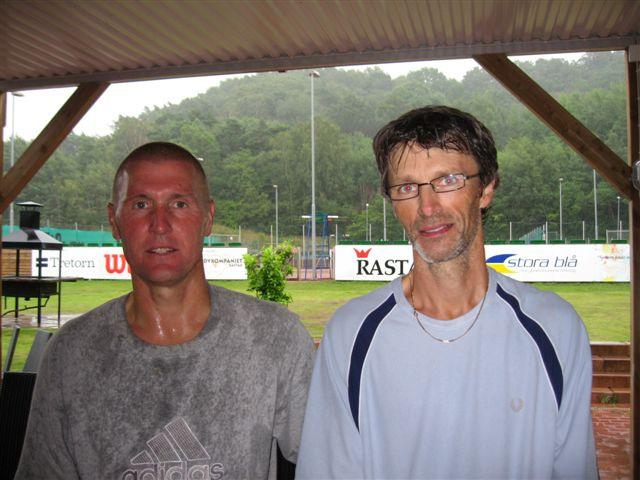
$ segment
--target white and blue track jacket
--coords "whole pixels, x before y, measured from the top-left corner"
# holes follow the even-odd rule
[[[574,479],[598,478],[590,409],[591,377],[591,352],[584,325],[572,307],[555,294],[541,291],[489,269],[489,288],[483,309],[474,327],[458,341],[444,345],[422,332],[402,291],[401,278],[365,296],[350,301],[336,312],[327,328],[317,356],[306,413],[296,478],[308,479],[334,478],[527,479],[569,478]],[[443,321],[419,315],[425,327],[438,338],[454,338],[464,333],[478,312],[479,305],[458,319]]]

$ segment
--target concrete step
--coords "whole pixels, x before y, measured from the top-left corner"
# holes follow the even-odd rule
[[[612,342],[599,342],[595,343],[592,343],[591,346],[592,355],[596,356],[607,357],[630,357],[630,344],[626,343]]]
[[[592,358],[593,373],[623,373],[630,374],[631,366],[630,358],[621,356],[602,356],[594,355]]]
[[[629,388],[619,388],[597,387],[592,387],[591,402],[593,404],[608,404],[620,406],[630,404],[631,396]]]
[[[630,388],[630,374],[610,373],[594,373],[592,380],[592,386],[595,387],[625,388]]]

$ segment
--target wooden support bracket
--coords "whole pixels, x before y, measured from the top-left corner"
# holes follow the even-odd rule
[[[528,108],[532,112],[580,155],[602,176],[622,194],[630,200],[633,196],[635,191],[631,183],[631,167],[605,144],[523,71],[503,54],[487,54],[473,56],[474,60],[478,63]]]
[[[80,85],[40,134],[30,145],[17,162],[0,181],[0,213],[4,211],[37,172],[84,115],[108,87],[109,83],[88,83]]]

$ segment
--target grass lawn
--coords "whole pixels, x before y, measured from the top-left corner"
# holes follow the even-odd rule
[[[583,320],[587,328],[591,341],[605,341],[630,342],[630,312],[631,302],[630,297],[631,291],[629,283],[538,283],[534,285],[543,290],[553,291],[572,304]]]
[[[538,283],[537,288],[553,291],[574,305],[587,327],[591,341],[611,341],[628,342],[630,337],[630,284],[624,283]],[[320,339],[327,321],[335,310],[351,298],[367,293],[383,284],[383,282],[357,282],[335,281],[295,282],[288,283],[288,289],[294,300],[289,308],[299,315],[312,336],[316,339]],[[85,312],[107,301],[130,291],[130,283],[126,281],[89,280],[63,284],[62,309],[63,314],[75,314]],[[33,331],[23,328],[19,348],[14,357],[13,369],[21,368],[33,337]],[[247,281],[214,281],[213,283],[233,290],[247,293]],[[8,344],[11,336],[11,329],[4,329],[2,337],[3,366]],[[54,298],[45,309],[45,313],[53,314],[58,310]]]

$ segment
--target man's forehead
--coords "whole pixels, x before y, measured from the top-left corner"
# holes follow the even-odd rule
[[[428,164],[436,155],[439,159],[446,157],[448,160],[455,161],[455,160],[462,161],[470,160],[477,164],[475,159],[471,154],[455,149],[447,148],[443,149],[438,147],[425,148],[415,142],[398,144],[392,151],[390,157],[390,163],[391,171],[397,171],[405,165],[408,160],[413,160],[420,164]]]
[[[185,160],[168,157],[142,157],[126,165],[122,172],[123,177],[129,179],[136,176],[136,181],[143,181],[149,178],[156,180],[160,180],[165,178],[169,180],[174,179],[178,176],[188,176],[192,178],[199,177],[199,173],[193,164]]]
[[[127,197],[152,194],[158,192],[170,195],[198,195],[200,189],[206,189],[206,185],[194,166],[183,160],[164,159],[140,159],[123,169],[118,187],[120,194]]]
[[[146,155],[134,159],[127,165],[125,167],[125,171],[129,171],[135,169],[145,169],[149,168],[158,169],[171,168],[178,167],[180,170],[196,172],[196,167],[191,162],[181,158],[161,155]]]

